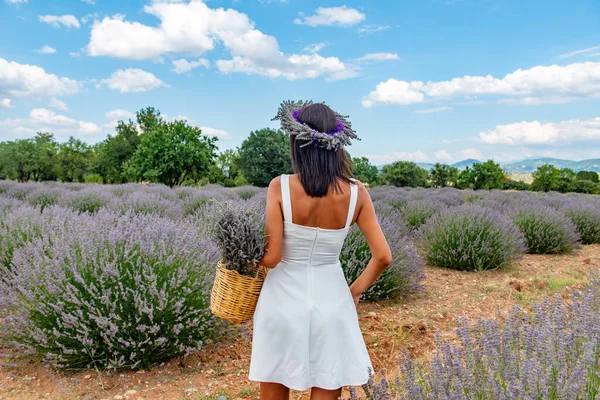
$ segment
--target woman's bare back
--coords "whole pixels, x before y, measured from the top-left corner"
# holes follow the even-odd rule
[[[336,191],[332,191],[324,197],[318,198],[309,196],[303,188],[297,175],[290,175],[290,187],[292,207],[293,223],[299,225],[311,227],[317,227],[325,229],[342,229],[345,225],[350,203],[350,185],[345,182],[340,182],[340,190]],[[360,207],[360,200],[356,208],[352,221],[354,221]]]

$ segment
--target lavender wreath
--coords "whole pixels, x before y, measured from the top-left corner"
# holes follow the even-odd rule
[[[344,116],[334,111],[336,118],[336,127],[333,131],[327,132],[320,132],[309,127],[298,119],[299,113],[307,106],[314,104],[312,101],[290,101],[289,100],[281,103],[276,116],[272,120],[279,120],[281,123],[281,129],[298,140],[306,141],[299,147],[303,147],[312,144],[316,147],[321,147],[330,150],[337,150],[343,147],[351,144],[351,139],[360,140],[352,128],[347,116]]]

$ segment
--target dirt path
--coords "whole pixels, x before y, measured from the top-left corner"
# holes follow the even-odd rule
[[[553,256],[527,256],[519,263],[505,270],[479,273],[460,272],[431,267],[427,268],[426,293],[414,299],[359,305],[361,327],[375,368],[392,378],[398,370],[397,355],[406,347],[412,355],[419,358],[427,358],[434,347],[434,335],[437,330],[444,337],[454,337],[455,317],[466,315],[472,319],[495,316],[498,310],[508,310],[515,302],[527,306],[555,292],[567,293],[583,281],[587,271],[595,265],[600,267],[600,244],[586,247],[574,254]],[[0,349],[0,361],[10,365],[0,370],[0,399],[36,400],[41,399],[182,399],[207,400],[223,395],[230,399],[257,399],[259,386],[246,380],[249,364],[251,326],[247,325],[238,333],[233,333],[227,342],[211,346],[184,359],[174,360],[148,372],[119,372],[108,375],[92,371],[70,374],[56,372],[31,359],[22,357],[6,349]],[[292,399],[308,399],[308,392],[293,392]]]

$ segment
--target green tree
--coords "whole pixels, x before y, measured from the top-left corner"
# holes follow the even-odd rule
[[[492,160],[489,160],[483,163],[475,163],[471,168],[467,167],[461,172],[458,180],[460,188],[469,188],[477,190],[482,190],[501,189],[504,187],[505,175],[500,166]]]
[[[576,182],[577,175],[572,169],[568,168],[564,168],[559,171],[559,175],[555,190],[556,189],[562,193],[570,192],[574,190]]]
[[[249,137],[244,141],[239,149],[239,156],[237,163],[242,175],[250,184],[261,187],[266,187],[274,177],[292,172],[292,168],[289,151],[289,138],[283,131],[266,128],[250,133]]]
[[[32,179],[36,181],[44,181],[57,180],[59,168],[58,161],[58,152],[59,146],[52,133],[44,133],[40,132],[32,139],[34,147],[34,155],[31,161],[32,165],[31,167]]]
[[[13,141],[5,142],[2,144],[0,157],[0,164],[3,171],[3,175],[10,179],[25,182],[31,179],[34,171],[34,163],[31,161],[36,159],[36,150],[34,141],[31,139],[20,139]]]
[[[57,158],[58,162],[58,178],[64,182],[85,182],[84,178],[90,167],[93,163],[93,158],[94,154],[90,146],[84,142],[71,136],[68,141],[60,144]]]
[[[560,176],[560,171],[551,164],[544,164],[536,169],[532,175],[533,175],[534,180],[532,184],[532,190],[539,191],[547,192],[553,190],[557,190],[559,182]]]
[[[354,158],[350,158],[352,163],[353,168],[353,172],[355,176],[359,181],[372,185],[377,183],[378,179],[379,172],[376,166],[371,164],[367,157],[355,157]]]
[[[142,135],[141,142],[133,155],[127,171],[129,175],[135,179],[163,183],[171,187],[178,185],[187,180],[197,181],[207,174],[216,156],[216,138],[211,138],[203,135],[199,127],[190,126],[184,121],[167,122],[159,122],[151,131]]]
[[[599,176],[597,172],[593,171],[579,171],[576,176],[577,181],[578,180],[587,180],[596,183],[600,182],[599,181]]]
[[[384,183],[390,185],[402,187],[426,187],[428,175],[426,170],[418,166],[414,162],[398,161],[382,167],[382,173],[381,177]]]
[[[113,136],[109,135],[99,146],[97,150],[97,156],[94,171],[100,175],[106,183],[123,183],[127,181],[125,172],[129,161],[137,149],[142,137],[138,132],[138,126],[132,121],[125,122],[120,120],[116,128],[116,134]],[[138,119],[138,123],[144,122]]]
[[[148,107],[141,110],[136,113],[136,119],[142,134],[147,134],[153,132],[157,127],[161,125],[165,122],[161,115],[160,111],[152,107]]]
[[[455,167],[450,166],[446,164],[436,163],[432,168],[429,175],[432,182],[433,186],[437,187],[456,186],[458,179],[459,174],[459,170]]]

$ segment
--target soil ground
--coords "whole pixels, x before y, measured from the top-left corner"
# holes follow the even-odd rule
[[[511,267],[500,270],[477,273],[456,271],[427,266],[426,292],[413,298],[374,303],[361,303],[358,308],[361,327],[375,369],[384,373],[390,379],[398,372],[398,356],[405,347],[413,357],[426,361],[434,349],[434,336],[437,331],[444,338],[454,338],[455,317],[467,316],[472,320],[497,317],[498,310],[507,311],[517,302],[525,307],[555,293],[566,295],[580,286],[589,270],[600,265],[600,245],[593,245],[568,255],[528,255]],[[207,400],[225,396],[229,399],[258,399],[258,384],[247,381],[251,344],[251,324],[233,330],[226,341],[205,347],[202,351],[181,359],[172,360],[147,372],[120,371],[109,374],[97,371],[71,373],[59,372],[45,366],[36,360],[21,356],[8,349],[0,348],[0,360],[5,366],[0,371],[0,399],[36,400],[41,399],[78,399],[82,400],[115,399]],[[308,399],[310,392],[292,392],[292,399]],[[349,397],[345,389],[344,398]]]

